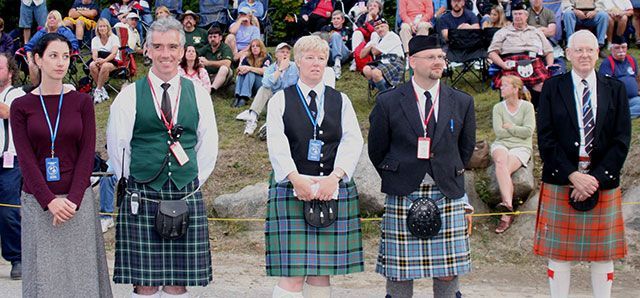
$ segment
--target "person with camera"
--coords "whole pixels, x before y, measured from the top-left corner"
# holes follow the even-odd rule
[[[185,35],[182,24],[173,18],[164,18],[153,22],[148,31],[146,45],[153,64],[148,74],[123,89],[115,99],[111,107],[107,133],[107,146],[111,164],[119,180],[118,195],[119,213],[116,220],[116,242],[114,282],[134,285],[132,297],[188,297],[186,286],[206,286],[212,279],[212,273],[207,212],[200,189],[212,172],[216,162],[218,149],[218,138],[215,115],[210,95],[203,87],[178,74],[178,65],[184,53]]]
[[[386,284],[387,297],[413,297],[413,280],[423,278],[433,278],[433,293],[436,298],[456,297],[459,288],[457,276],[468,273],[471,269],[468,228],[468,223],[464,215],[473,208],[467,202],[464,186],[464,172],[474,150],[476,128],[473,98],[469,95],[445,85],[439,80],[446,65],[442,39],[437,35],[424,36],[419,34],[409,41],[409,64],[415,70],[411,81],[379,94],[370,116],[369,145],[369,157],[382,179],[382,192],[386,194],[385,209],[381,225],[381,239],[376,270],[387,279]]]
[[[268,102],[267,125],[267,145],[273,173],[270,185],[265,228],[266,266],[267,275],[281,277],[273,292],[273,298],[302,298],[304,289],[304,297],[331,297],[330,276],[364,271],[364,259],[360,227],[359,197],[353,177],[363,147],[363,140],[354,109],[348,96],[324,84],[323,77],[329,55],[329,45],[318,36],[306,36],[299,39],[294,46],[294,58],[301,75],[295,84],[277,92]]]

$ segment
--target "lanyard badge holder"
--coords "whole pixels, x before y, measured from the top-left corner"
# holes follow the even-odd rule
[[[310,120],[314,130],[313,135],[313,139],[309,140],[308,153],[307,159],[310,161],[319,162],[321,158],[321,156],[323,141],[317,139],[317,130],[318,124],[317,115],[316,115],[315,119],[312,115],[308,105],[298,85],[296,85],[297,90],[303,105]],[[318,108],[318,115],[323,105],[323,99],[318,101],[322,104]]]
[[[173,124],[173,116],[171,122],[167,121],[167,117],[163,113],[159,103],[158,103],[155,91],[149,77],[147,77],[148,83],[152,92],[153,97],[156,104],[160,110],[161,118],[166,128],[168,133],[171,140],[171,143],[169,147],[170,152],[171,152],[180,166],[182,166],[190,161],[188,156],[179,142],[180,137],[184,131],[184,128],[179,124]],[[179,104],[179,98],[181,90],[181,84],[179,84],[178,91],[173,109],[172,115],[174,115],[177,108]]]
[[[59,161],[58,157],[55,157],[55,139],[56,139],[59,126],[60,117],[63,100],[64,92],[64,86],[61,91],[58,106],[58,111],[55,124],[55,129],[52,125],[44,102],[41,89],[39,86],[39,95],[41,103],[47,124],[49,129],[51,141],[51,157],[45,159],[45,166],[46,182],[55,182],[61,180]]]
[[[422,120],[423,118],[424,130],[424,134],[422,137],[418,137],[417,156],[418,160],[419,159],[427,160],[430,159],[431,152],[430,154],[431,138],[427,134],[427,130],[428,124],[434,112],[435,102],[432,105],[426,118],[424,118],[420,109],[418,109]],[[416,94],[416,100],[419,104],[418,96]]]

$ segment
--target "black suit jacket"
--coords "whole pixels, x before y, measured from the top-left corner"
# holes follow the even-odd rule
[[[391,90],[378,95],[376,104],[371,112],[368,145],[369,157],[382,179],[382,192],[391,195],[408,195],[419,187],[427,171],[428,162],[432,164],[433,178],[443,194],[450,198],[458,198],[464,195],[464,169],[474,151],[476,127],[473,98],[467,94],[449,87],[441,83],[438,117],[435,133],[431,138],[431,158],[427,160],[417,159],[417,145],[418,137],[422,137],[424,131],[416,102],[415,94],[411,81]],[[450,127],[453,120],[453,131]]]
[[[563,75],[551,78],[545,82],[541,92],[540,101],[537,117],[538,139],[538,145],[543,164],[542,182],[560,185],[566,185],[570,184],[568,176],[578,169],[580,136],[571,71]],[[600,189],[611,189],[619,186],[619,175],[629,150],[631,127],[629,106],[624,85],[618,80],[596,74],[597,88],[597,104],[595,133],[591,158],[591,165],[589,173],[599,181]]]

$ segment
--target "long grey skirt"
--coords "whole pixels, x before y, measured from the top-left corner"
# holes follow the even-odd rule
[[[98,214],[100,205],[90,187],[85,192],[84,197],[79,209],[72,219],[61,225],[52,226],[53,218],[50,212],[43,210],[33,195],[23,192],[21,197],[22,213],[22,293],[24,297],[112,297],[103,239]]]

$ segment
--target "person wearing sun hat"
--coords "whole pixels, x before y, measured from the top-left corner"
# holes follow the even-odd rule
[[[208,35],[206,30],[197,26],[200,20],[200,16],[195,13],[191,10],[188,10],[178,17],[178,19],[183,25],[185,33],[186,41],[185,46],[194,46],[198,50],[207,45],[208,43],[207,37]]]

